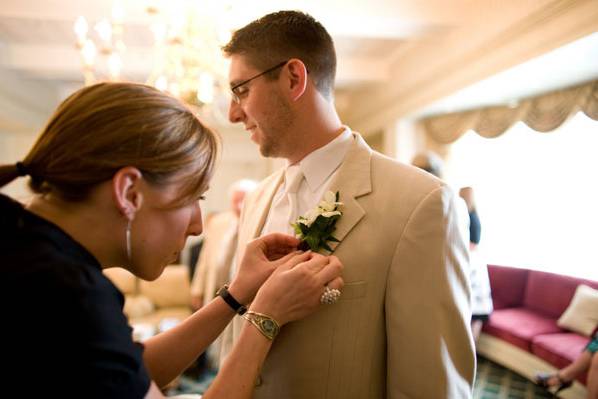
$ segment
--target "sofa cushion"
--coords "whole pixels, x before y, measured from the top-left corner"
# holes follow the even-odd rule
[[[140,293],[150,299],[153,304],[158,308],[168,307],[187,306],[189,307],[191,302],[190,289],[189,268],[185,265],[169,265],[164,270],[161,276],[156,280],[152,282],[144,281],[140,281]]]
[[[510,308],[496,310],[492,313],[489,320],[484,326],[483,331],[502,339],[520,348],[529,352],[531,351],[531,344],[534,337],[541,334],[559,333],[563,331],[556,325],[556,319],[545,317],[537,313],[525,308]]]
[[[526,286],[529,270],[510,267],[506,267],[493,265],[488,265],[488,269],[492,295],[493,305],[494,309],[500,309],[514,307],[518,307],[522,305],[524,296],[524,291]]]
[[[528,308],[539,312],[548,317],[558,319],[568,306],[578,285],[585,284],[593,288],[598,288],[598,282],[592,281],[561,275],[537,271],[530,271],[527,282],[523,304]]]
[[[560,327],[580,334],[589,337],[598,324],[598,291],[584,284],[580,284],[577,288],[569,306],[559,319],[557,323]]]
[[[555,366],[556,368],[560,369],[572,363],[580,354],[584,349],[588,342],[588,338],[575,333],[557,333],[555,334],[545,334],[539,335],[533,338],[532,347],[532,353]],[[585,384],[585,375],[579,380]]]
[[[179,307],[171,307],[158,309],[150,314],[140,317],[131,318],[129,322],[133,325],[141,324],[154,326],[157,332],[161,331],[162,323],[166,321],[169,324],[175,324],[184,320],[191,315],[192,312],[188,306],[183,306]]]
[[[135,294],[136,286],[136,277],[132,273],[125,269],[118,267],[109,268],[103,269],[103,272],[121,292],[125,295],[130,295]]]
[[[125,314],[129,319],[133,318],[140,317],[150,314],[154,311],[154,305],[149,298],[142,295],[127,295],[125,298],[125,302],[123,310]]]

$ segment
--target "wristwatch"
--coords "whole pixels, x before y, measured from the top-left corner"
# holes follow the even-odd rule
[[[232,296],[228,290],[228,285],[225,285],[217,291],[217,295],[221,297],[237,314],[241,315],[245,314],[247,310],[246,306],[241,304]]]
[[[272,340],[278,335],[280,328],[278,324],[274,319],[267,315],[251,311],[248,311],[243,317],[256,327],[267,339]]]

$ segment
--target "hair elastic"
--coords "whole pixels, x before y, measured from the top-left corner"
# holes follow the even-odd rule
[[[28,168],[21,162],[20,161],[15,164],[15,166],[19,176],[25,176],[29,174]]]

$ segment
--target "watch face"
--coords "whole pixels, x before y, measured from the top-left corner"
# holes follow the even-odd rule
[[[275,324],[270,320],[267,319],[262,321],[262,325],[267,332],[270,333],[274,333],[276,329],[276,328]]]

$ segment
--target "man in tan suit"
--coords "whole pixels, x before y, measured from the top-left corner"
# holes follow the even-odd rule
[[[316,206],[326,191],[339,192],[343,208],[334,235],[341,243],[328,243],[343,263],[345,284],[339,302],[324,307],[312,316],[284,327],[274,343],[256,384],[255,398],[323,398],[400,398],[470,398],[474,379],[475,359],[470,329],[470,294],[467,276],[467,248],[458,222],[454,195],[443,182],[420,170],[397,162],[371,150],[359,134],[342,125],[334,107],[333,90],[336,62],[332,40],[322,25],[306,14],[292,11],[268,14],[236,32],[223,50],[231,61],[229,76],[233,97],[229,117],[232,122],[243,123],[264,156],[286,158],[288,167],[271,175],[246,199],[239,231],[239,252],[247,241],[270,231],[290,231],[289,223]],[[244,322],[236,318],[235,330]]]

